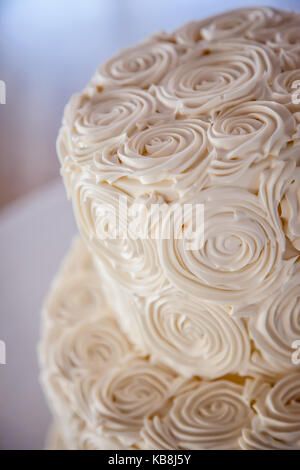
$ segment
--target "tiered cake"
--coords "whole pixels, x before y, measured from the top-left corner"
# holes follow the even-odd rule
[[[300,449],[300,35],[300,15],[266,8],[237,10],[202,21],[189,23],[171,34],[159,33],[138,45],[122,52],[101,66],[83,92],[72,97],[66,109],[58,140],[58,151],[64,180],[81,235],[74,243],[53,285],[44,309],[43,337],[40,349],[42,380],[55,420],[54,448],[86,449]],[[196,218],[196,207],[202,207],[202,217]]]

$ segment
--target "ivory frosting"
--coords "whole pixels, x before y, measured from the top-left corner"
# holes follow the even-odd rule
[[[246,8],[187,24],[172,33],[157,33],[138,45],[123,51],[100,66],[84,90],[73,96],[66,107],[57,145],[64,180],[82,239],[74,245],[56,281],[46,304],[41,356],[43,384],[60,430],[54,436],[57,447],[93,449],[300,449],[300,361],[295,360],[295,342],[300,341],[300,92],[300,14],[265,8]],[[184,237],[195,220],[191,211],[183,222],[174,214],[174,207],[204,206],[204,228],[201,246],[187,250]],[[138,237],[128,228],[128,221],[139,225]]]
[[[288,348],[283,348],[275,328],[280,329],[286,318],[283,307],[296,302],[291,293],[277,311],[283,318],[277,327],[271,304],[267,306],[261,315],[251,318],[249,327],[252,339],[265,354],[269,354],[270,363],[286,357],[281,371],[276,373],[267,368],[268,374],[256,371],[249,373],[251,349],[247,332],[248,318],[235,319],[217,305],[198,308],[186,298],[175,294],[149,301],[144,313],[136,309],[135,319],[130,312],[123,325],[118,319],[118,314],[107,305],[106,295],[109,285],[93,265],[92,258],[83,242],[78,239],[74,244],[45,303],[43,340],[40,346],[43,385],[56,420],[56,428],[51,437],[50,448],[61,449],[217,449],[299,449],[300,431],[299,427],[300,413],[299,405],[300,371],[288,363],[286,352]],[[264,323],[262,339],[255,337],[255,328],[260,317]],[[98,284],[97,296],[91,296],[91,285]],[[78,296],[78,278],[85,279]],[[266,333],[266,316],[270,317],[270,330]],[[82,315],[78,315],[76,305],[82,309]],[[126,308],[131,307],[124,297]],[[142,335],[140,340],[138,334],[139,328]],[[196,368],[199,374],[192,374]],[[82,304],[84,298],[90,300]],[[237,372],[229,374],[229,369]]]

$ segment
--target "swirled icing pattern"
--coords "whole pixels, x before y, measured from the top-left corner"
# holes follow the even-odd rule
[[[244,388],[229,381],[210,382],[210,383],[196,381],[190,384],[191,389],[182,393],[179,391],[174,400],[173,405],[163,420],[162,427],[168,434],[179,449],[202,450],[206,450],[214,448],[223,449],[235,449],[239,448],[238,441],[242,430],[249,427],[251,420],[252,413],[249,409],[249,403],[247,398],[243,396]],[[147,440],[148,434],[151,441],[157,431],[157,424],[153,419],[153,423],[147,423],[146,427],[143,433]]]
[[[181,295],[168,292],[160,299],[149,299],[143,315],[135,304],[134,320],[131,302],[122,297],[121,303],[128,311],[127,318],[122,321],[117,310],[109,306],[105,297],[111,281],[100,276],[83,242],[77,240],[66,260],[45,304],[43,340],[40,346],[40,355],[42,366],[42,382],[60,429],[53,435],[50,447],[72,449],[300,449],[299,422],[300,372],[282,369],[280,375],[269,373],[269,377],[255,372],[251,379],[246,368],[250,360],[250,338],[247,334],[247,319],[233,319],[227,311],[216,304],[197,305]],[[276,350],[276,341],[280,342],[278,332],[284,323],[286,314],[282,309],[292,303],[294,308],[291,312],[297,322],[297,305],[291,292],[299,279],[296,273],[290,293],[280,301],[279,296],[264,314],[271,317],[273,337],[264,326],[265,338],[253,341],[274,360],[271,347],[280,359],[288,356],[282,342]],[[84,289],[97,282],[99,286],[98,294],[89,305],[89,310],[80,316],[77,312],[81,304],[81,295],[77,296],[79,277],[84,274],[86,280]],[[254,331],[258,316],[251,318],[250,331]],[[277,306],[281,325],[272,316],[277,315]],[[110,291],[110,296],[115,296],[115,291]],[[74,299],[72,303],[67,303],[70,297]],[[289,321],[290,328],[293,323],[292,317]]]
[[[184,376],[198,375],[205,378],[213,378],[225,375],[227,373],[240,372],[247,366],[250,355],[250,343],[244,320],[231,317],[229,310],[214,303],[204,302],[198,302],[189,295],[184,295],[173,289],[168,289],[160,297],[149,296],[145,302],[129,298],[127,302],[127,315],[119,315],[120,323],[129,336],[146,354],[150,353],[158,359],[162,357],[171,366],[175,367]],[[125,303],[125,293],[122,297],[122,302]]]
[[[300,239],[300,14],[266,8],[245,8],[184,25],[172,33],[157,33],[139,44],[121,52],[100,66],[84,90],[73,96],[66,107],[57,145],[64,180],[83,241],[76,242],[62,269],[46,303],[41,356],[43,383],[60,430],[53,436],[57,447],[83,449],[300,449],[299,384],[299,358],[294,348],[300,341],[299,261]],[[176,211],[185,207],[204,206],[204,229],[199,244],[187,249],[185,237],[195,222],[194,211],[185,212],[184,223]]]

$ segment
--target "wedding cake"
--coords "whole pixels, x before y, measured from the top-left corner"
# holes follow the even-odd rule
[[[157,33],[138,45],[121,52],[100,66],[84,91],[73,96],[66,107],[57,145],[63,179],[73,207],[81,237],[75,240],[52,286],[44,308],[42,341],[40,345],[41,379],[55,420],[51,448],[63,449],[300,449],[300,42],[300,15],[268,8],[251,8],[238,10],[187,24],[172,33]]]

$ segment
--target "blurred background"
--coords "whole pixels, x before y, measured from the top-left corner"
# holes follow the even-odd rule
[[[36,351],[39,335],[41,306],[52,279],[76,231],[70,204],[67,202],[59,175],[59,165],[56,157],[55,142],[64,107],[72,93],[83,88],[99,64],[123,47],[129,46],[158,30],[171,30],[192,19],[200,19],[232,8],[264,5],[266,1],[178,0],[0,0],[0,79],[6,83],[6,103],[0,105],[0,338],[6,345],[6,365],[0,365],[0,449],[42,449],[51,419],[38,380],[39,371]],[[267,0],[269,6],[300,11],[299,0]]]

